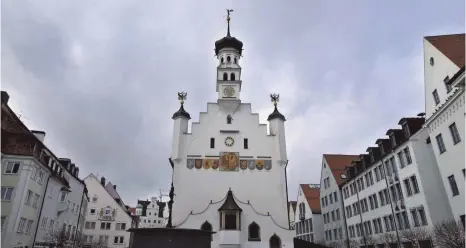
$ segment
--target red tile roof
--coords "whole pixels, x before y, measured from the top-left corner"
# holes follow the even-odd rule
[[[465,33],[461,34],[442,35],[436,36],[428,36],[424,38],[431,43],[435,47],[448,58],[460,68],[462,68],[465,64]]]
[[[345,179],[341,179],[341,174],[346,174],[345,167],[350,164],[353,160],[358,161],[359,159],[359,155],[353,155],[331,154],[324,154],[323,156],[327,163],[338,185],[340,185],[344,183]]]
[[[320,188],[312,188],[308,185],[310,184],[300,184],[300,186],[306,199],[309,206],[313,213],[321,213],[320,198]]]

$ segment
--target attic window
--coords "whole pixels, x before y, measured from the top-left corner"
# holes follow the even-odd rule
[[[391,141],[392,147],[396,147],[396,141],[395,136],[396,135],[392,134],[390,135],[389,136],[389,137]]]
[[[407,124],[408,123],[406,123],[402,125],[402,128],[406,138],[409,138],[410,136],[409,128]]]
[[[381,141],[379,144],[379,148],[381,152],[381,154],[385,154],[384,147],[383,148],[383,144]]]
[[[449,84],[450,79],[449,76],[446,76],[444,79],[444,83],[446,87],[446,88],[448,94],[452,89],[452,88],[451,84]]]
[[[433,66],[434,66],[434,58],[432,57],[430,57],[430,65]]]
[[[370,159],[371,163],[373,163],[375,159],[374,160],[374,155],[372,150],[370,150],[369,155],[370,155]]]

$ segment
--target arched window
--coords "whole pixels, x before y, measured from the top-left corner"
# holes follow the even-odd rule
[[[235,74],[233,73],[230,74],[230,79],[231,81],[235,81]]]
[[[227,62],[231,62],[231,57],[229,56],[227,56]]]
[[[228,74],[225,72],[223,75],[223,80],[226,81],[228,80]]]
[[[200,229],[204,231],[212,231],[212,225],[207,221],[205,221],[201,226],[201,227]]]
[[[269,241],[269,247],[272,248],[280,248],[281,246],[281,241],[279,237],[275,234],[272,236],[271,237]]]
[[[249,225],[248,230],[248,240],[251,241],[260,241],[260,229],[259,225],[254,222],[253,222]]]
[[[224,58],[222,56],[221,58],[221,62],[223,65],[224,61]]]
[[[237,58],[235,56],[234,61],[235,65],[237,62]]]

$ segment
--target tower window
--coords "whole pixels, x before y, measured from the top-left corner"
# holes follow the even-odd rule
[[[235,56],[234,61],[235,65],[237,62],[237,58]]]
[[[211,138],[210,141],[210,148],[215,148],[215,138]]]
[[[227,118],[227,124],[231,124],[232,123],[232,119],[231,115],[228,115]]]
[[[248,149],[248,139],[246,138],[244,138],[244,149]]]
[[[228,79],[228,75],[229,74],[225,73],[223,75],[223,81],[227,81]]]
[[[235,81],[235,74],[233,73],[230,74],[230,79],[231,81]]]
[[[432,56],[430,59],[430,65],[433,66],[434,66],[434,59]]]
[[[231,57],[229,56],[227,56],[227,62],[231,62]]]
[[[221,61],[222,65],[224,62],[224,58],[222,56]]]

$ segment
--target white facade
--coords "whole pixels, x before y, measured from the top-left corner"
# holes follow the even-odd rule
[[[289,202],[288,211],[290,226],[291,229],[295,229],[295,219],[296,205],[296,201],[291,201]]]
[[[145,216],[142,215],[142,210],[139,219],[138,228],[150,228],[165,227],[167,223],[168,217],[168,210],[167,212],[168,207],[167,207],[165,202],[158,202],[160,201],[156,197],[152,197],[151,201],[147,206],[146,213],[145,211]]]
[[[289,229],[285,172],[287,162],[284,123],[284,118],[270,118],[270,135],[267,134],[267,124],[259,124],[259,115],[251,112],[251,104],[241,103],[240,97],[241,85],[240,51],[236,49],[240,42],[229,36],[223,39],[235,40],[236,47],[222,47],[217,54],[218,61],[216,89],[219,93],[217,103],[207,103],[207,112],[201,112],[198,123],[192,123],[192,131],[188,134],[188,122],[190,117],[186,113],[181,115],[182,109],[173,115],[174,127],[171,159],[173,166],[174,203],[172,213],[172,224],[177,227],[199,229],[206,221],[214,232],[213,236],[212,247],[269,247],[269,239],[278,237],[282,245],[291,244],[294,231]],[[221,226],[219,209],[223,203],[230,188],[236,203],[242,210],[234,229],[230,230],[225,226]],[[260,228],[260,240],[249,240],[248,228],[254,221]],[[229,164],[222,168],[221,160]],[[230,75],[235,74],[234,81]],[[226,220],[222,225],[228,225]]]
[[[127,210],[121,202],[120,203],[109,193],[105,187],[105,180],[103,177],[100,182],[92,173],[84,179],[87,187],[90,200],[88,204],[87,211],[85,218],[84,228],[83,232],[85,243],[97,243],[105,245],[110,248],[117,247],[129,247],[129,241],[130,233],[125,231],[131,227],[132,219]]]
[[[337,245],[335,244],[343,245],[347,238],[347,234],[346,229],[342,196],[339,184],[341,177],[341,174],[344,174],[344,170],[338,168],[338,165],[329,164],[332,163],[329,157],[331,157],[339,163],[342,163],[339,161],[345,161],[349,164],[353,158],[357,158],[357,156],[349,155],[340,155],[330,154],[328,155],[324,154],[322,161],[321,173],[320,192],[320,203],[322,214],[324,234],[323,240],[329,245]],[[340,178],[335,178],[335,174],[331,170],[340,171],[336,173]]]
[[[363,242],[363,235],[369,236],[378,243],[382,243],[382,235],[387,232],[400,237],[401,242],[405,241],[401,230],[418,227],[430,229],[434,225],[453,216],[451,210],[444,205],[447,200],[437,164],[433,155],[431,144],[427,144],[428,133],[427,129],[420,129],[407,140],[396,138],[395,149],[391,146],[384,146],[382,141],[378,147],[369,148],[370,153],[369,157],[375,157],[367,159],[367,155],[362,157],[361,160],[366,159],[361,166],[362,170],[356,172],[356,176],[349,179],[342,187],[348,233],[351,240]],[[387,153],[382,153],[382,149],[386,149],[391,150]],[[385,140],[393,145],[391,135],[389,140]],[[395,130],[399,135],[404,133],[400,130]],[[383,154],[381,158],[375,154]],[[417,130],[409,130],[413,133]],[[353,163],[352,168],[357,166]]]
[[[34,237],[42,204],[46,190],[47,181],[52,174],[49,170],[33,157],[17,156],[2,154],[2,183],[1,181],[2,191],[1,213],[2,221],[2,247],[32,247]],[[18,166],[17,172],[13,173],[10,168]]]
[[[435,157],[439,167],[443,184],[446,190],[449,204],[453,212],[453,217],[457,220],[461,219],[464,223],[465,207],[465,183],[464,179],[465,171],[465,147],[464,143],[465,135],[465,121],[464,64],[462,72],[458,64],[448,58],[441,50],[444,47],[436,47],[429,41],[433,38],[426,37],[424,40],[424,70],[425,76],[426,114],[427,120],[425,125],[429,131]],[[463,50],[459,49],[454,52],[458,55],[463,56],[463,64],[464,62],[464,33],[463,36],[463,42],[458,45],[463,46]],[[447,77],[451,79],[456,76],[452,81],[455,86],[447,87],[445,78]],[[436,105],[432,93],[436,89],[439,95],[439,101]],[[452,39],[451,36],[439,37],[433,37],[438,40]],[[455,44],[448,44],[454,47]],[[459,36],[455,38],[461,39]]]
[[[298,191],[298,196],[296,209],[295,214],[295,234],[297,238],[311,242],[323,242],[325,238],[324,235],[323,224],[323,218],[320,210],[319,195],[319,185],[305,184],[301,184]],[[303,186],[309,188],[303,190]],[[311,203],[313,205],[311,208]]]

